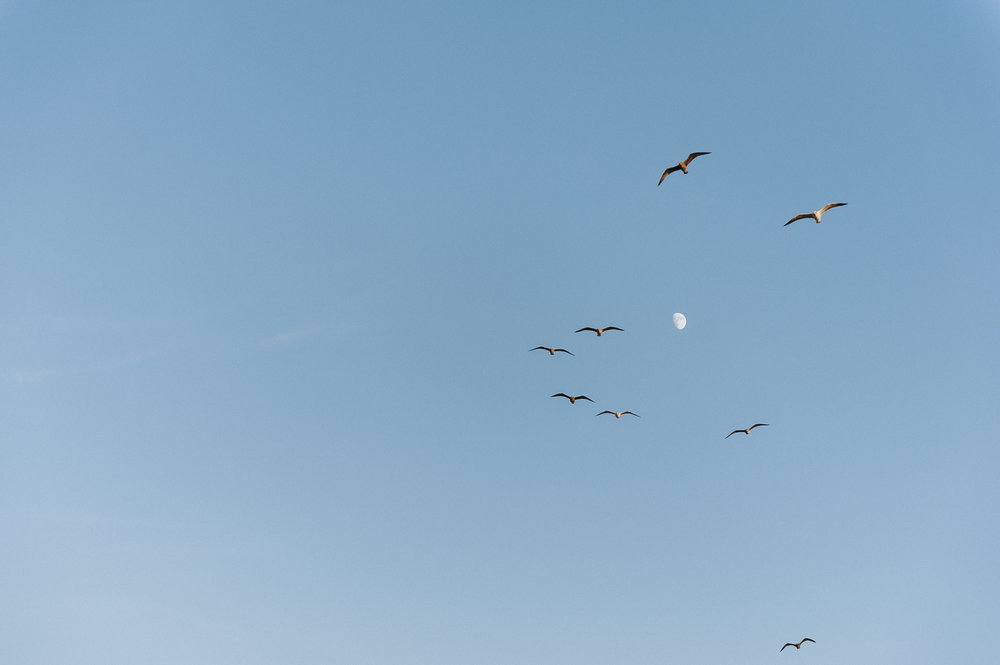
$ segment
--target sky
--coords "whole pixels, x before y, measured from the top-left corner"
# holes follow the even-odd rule
[[[1000,6],[995,1],[635,2],[34,2],[6,0],[0,15],[0,662],[42,665],[485,664],[995,663],[989,637],[1000,623],[1000,357],[999,352]],[[658,185],[661,172],[694,151],[711,152]],[[788,218],[840,201],[818,224]],[[625,329],[599,336],[575,329],[611,325]],[[574,355],[529,351],[538,345],[568,348]],[[592,397],[571,405],[554,392]],[[595,414],[632,409],[639,418]],[[806,636],[816,643],[778,651]]]

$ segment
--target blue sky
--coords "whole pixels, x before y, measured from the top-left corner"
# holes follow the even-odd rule
[[[1000,141],[1000,6],[987,0],[923,4],[891,2],[518,3],[0,2],[0,225],[0,661],[43,664],[584,663],[993,663],[987,637],[1000,621],[998,268]],[[712,151],[658,186],[661,171],[693,151]],[[821,224],[784,221],[838,200]],[[626,329],[599,337],[573,330],[608,324]],[[601,409],[635,410],[642,418],[595,417]],[[528,351],[538,345],[568,347],[574,357]],[[595,404],[549,398],[555,392],[590,395]],[[797,651],[777,649],[807,636],[817,640]],[[687,328],[673,329],[672,313],[686,313]],[[723,438],[758,421],[770,426]]]

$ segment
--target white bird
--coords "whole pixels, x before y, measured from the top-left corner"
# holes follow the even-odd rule
[[[829,203],[820,209],[809,213],[799,214],[784,224],[786,226],[798,220],[808,218],[814,219],[817,223],[821,223],[821,216],[827,211],[832,208],[847,205],[847,203]]]
[[[633,416],[640,417],[639,415],[633,412],[629,411],[617,412],[609,410],[605,410],[595,415],[610,414],[615,415],[616,419],[620,419],[622,415],[628,414]]]

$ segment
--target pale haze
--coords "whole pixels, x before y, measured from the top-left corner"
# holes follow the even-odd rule
[[[0,2],[0,664],[38,665],[403,665],[805,664],[994,665],[1000,613],[1000,297],[1000,186],[1000,8],[995,1],[639,2],[95,2]],[[661,182],[661,173],[696,151],[707,153]],[[786,221],[839,201],[821,220]],[[693,322],[678,333],[674,311]]]

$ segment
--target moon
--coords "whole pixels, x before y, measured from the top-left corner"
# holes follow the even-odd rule
[[[686,325],[687,321],[685,316],[681,313],[674,313],[672,319],[673,317],[673,324],[678,330],[682,330]]]

